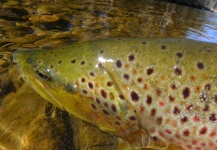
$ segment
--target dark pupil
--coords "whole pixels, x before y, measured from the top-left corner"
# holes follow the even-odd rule
[[[50,80],[50,78],[41,72],[42,71],[36,70],[36,72],[40,78],[41,77],[42,79],[49,80]]]

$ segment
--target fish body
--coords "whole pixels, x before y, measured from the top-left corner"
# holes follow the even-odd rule
[[[114,38],[109,39],[79,43],[74,45],[47,50],[20,50],[14,53],[14,61],[18,63],[20,72],[25,81],[30,85],[43,97],[58,107],[84,120],[97,126],[102,130],[115,134],[130,144],[133,148],[148,148],[165,149],[170,145],[174,145],[181,149],[192,150],[213,150],[217,149],[217,55],[217,44],[196,41],[192,40],[180,39],[144,38]]]

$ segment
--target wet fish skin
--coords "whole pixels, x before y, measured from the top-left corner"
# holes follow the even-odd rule
[[[43,97],[58,107],[69,112],[78,117],[99,127],[101,130],[113,133],[122,138],[136,148],[140,147],[166,149],[168,145],[174,145],[181,149],[192,149],[211,150],[217,149],[217,132],[216,128],[217,100],[217,44],[181,39],[143,38],[115,38],[103,40],[92,41],[49,50],[21,50],[14,53],[14,61],[18,63],[20,72],[26,82],[30,85]]]

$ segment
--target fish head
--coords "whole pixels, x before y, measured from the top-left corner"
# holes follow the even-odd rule
[[[102,130],[110,132],[116,132],[122,130],[135,123],[135,120],[131,119],[120,121],[120,118],[126,117],[133,118],[134,111],[125,99],[124,101],[118,87],[108,70],[104,67],[104,63],[108,64],[113,62],[109,58],[101,57],[101,50],[91,50],[87,47],[77,46],[75,44],[74,48],[69,47],[64,50],[60,48],[49,50],[19,50],[14,53],[14,62],[18,64],[19,71],[24,80],[37,92],[45,99],[49,101],[59,108],[67,111],[77,117],[88,122],[96,125]]]

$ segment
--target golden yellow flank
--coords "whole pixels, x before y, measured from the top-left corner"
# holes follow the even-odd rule
[[[216,44],[180,39],[140,38],[116,38],[110,39],[87,42],[82,43],[50,50],[21,50],[14,53],[14,61],[18,64],[20,72],[26,82],[36,90],[41,96],[60,108],[80,118],[97,126],[102,130],[115,134],[121,138],[133,148],[144,148],[167,149],[168,145],[181,149],[202,150],[217,150],[217,144],[217,46]]]

